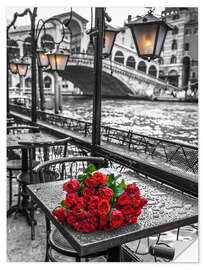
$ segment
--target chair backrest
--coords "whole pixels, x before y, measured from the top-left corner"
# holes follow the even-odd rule
[[[83,172],[83,170],[87,168],[89,164],[94,164],[97,169],[102,168],[100,167],[105,167],[105,159],[102,157],[85,157],[77,156],[79,157],[74,156],[76,157],[68,157],[45,162],[41,164],[40,164],[33,169],[34,172],[39,174],[39,178],[41,183],[53,181],[64,180],[76,177],[78,174]]]
[[[7,134],[15,134],[30,133],[40,132],[40,131],[39,127],[27,125],[23,125],[19,126],[13,126],[7,127]]]

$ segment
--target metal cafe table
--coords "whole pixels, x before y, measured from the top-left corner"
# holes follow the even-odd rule
[[[40,132],[29,132],[31,133],[9,134],[7,136],[7,150],[21,149],[22,151],[22,172],[24,172],[28,171],[28,148],[25,143],[33,144],[37,143],[41,143],[51,141],[53,141],[54,137]],[[26,190],[26,185],[22,185],[22,208],[20,212],[27,217],[28,224],[30,221],[29,214],[27,210],[28,210],[29,204],[29,195]],[[18,206],[19,205],[14,205],[10,207],[10,208],[7,212],[7,216],[10,216],[14,211],[15,213]]]
[[[65,194],[62,187],[65,181],[50,182],[46,183],[28,185],[28,191],[33,199],[39,206],[46,216],[57,228],[76,250],[81,257],[85,255],[92,254],[110,249],[109,261],[120,261],[120,248],[122,244],[135,240],[161,233],[166,231],[195,223],[198,221],[198,202],[197,198],[190,196],[158,182],[139,175],[130,173],[121,175],[128,183],[136,182],[141,191],[141,195],[148,199],[148,204],[144,207],[140,216],[136,224],[132,224],[120,227],[111,231],[97,231],[89,233],[84,233],[78,232],[69,226],[58,223],[51,213],[61,200],[65,199]]]

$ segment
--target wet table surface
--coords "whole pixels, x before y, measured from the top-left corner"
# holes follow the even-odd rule
[[[136,224],[132,224],[120,227],[111,231],[97,231],[89,233],[81,233],[66,225],[59,224],[51,214],[52,210],[56,207],[61,200],[65,199],[65,193],[62,188],[64,181],[46,183],[30,185],[28,186],[28,190],[35,201],[45,214],[53,223],[61,233],[71,244],[77,251],[80,256],[82,256],[120,246],[122,244],[138,239],[183,226],[195,223],[198,221],[198,202],[197,198],[189,196],[160,183],[130,172],[122,174],[121,180],[123,177],[127,183],[136,182],[141,192],[141,196],[142,196],[148,199],[148,204],[143,209]],[[105,169],[105,173],[111,173],[113,169]]]
[[[55,139],[55,137],[41,132],[36,132],[38,133],[31,133],[13,134],[8,134],[7,137],[7,148],[11,149],[14,148],[23,148],[23,143],[30,144],[40,143],[54,141]]]

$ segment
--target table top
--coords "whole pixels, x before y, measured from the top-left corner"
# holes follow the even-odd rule
[[[122,174],[122,178],[128,183],[136,182],[141,192],[141,196],[142,196],[148,199],[148,204],[144,207],[140,216],[136,224],[132,224],[120,227],[111,231],[97,231],[89,233],[81,233],[68,226],[58,223],[51,213],[61,200],[65,199],[65,193],[62,188],[64,181],[53,182],[29,185],[28,190],[34,200],[46,215],[54,224],[62,234],[71,244],[77,251],[80,256],[88,255],[89,254],[106,250],[134,240],[138,239],[183,226],[195,223],[198,221],[198,201],[196,198],[189,196],[169,187],[144,177],[130,173],[126,174]]]
[[[31,133],[13,134],[8,134],[7,137],[7,148],[11,149],[14,148],[22,148],[26,146],[23,146],[23,143],[35,144],[40,143],[45,143],[50,142],[56,140],[54,136],[40,132]]]

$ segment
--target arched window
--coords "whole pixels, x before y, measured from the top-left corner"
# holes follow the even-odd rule
[[[138,68],[137,69],[141,71],[146,73],[146,63],[144,61],[140,61],[138,65]]]
[[[157,73],[157,70],[155,66],[153,65],[151,65],[149,69],[149,75],[156,77]]]
[[[52,36],[48,34],[46,34],[42,36],[41,39],[41,47],[44,48],[48,49],[49,50],[53,50],[55,46],[54,44],[54,40]]]
[[[26,37],[23,44],[23,52],[24,56],[30,56],[32,51],[31,44],[32,44],[32,40],[31,37]]]
[[[179,76],[178,77],[178,72],[175,70],[171,70],[168,74],[168,80],[169,84],[171,84],[175,86],[178,86]]]
[[[173,35],[178,34],[179,30],[177,26],[175,26],[172,31],[172,33]]]
[[[184,45],[184,49],[185,51],[189,51],[190,44],[189,43],[185,43]]]
[[[177,63],[177,59],[176,56],[172,55],[171,57],[170,64],[176,64]]]
[[[8,39],[7,43],[7,47],[9,59],[20,58],[20,50],[18,46],[18,44],[15,40],[9,39]]]
[[[86,53],[90,55],[94,55],[94,47],[92,42],[89,42],[88,46],[87,51]]]
[[[117,51],[114,58],[114,61],[119,63],[124,64],[124,56],[122,52],[121,51]]]
[[[178,49],[177,48],[177,40],[173,40],[171,49],[174,50]]]
[[[192,79],[195,79],[196,77],[196,73],[194,72],[192,72]]]
[[[48,76],[47,75],[44,79],[44,88],[47,89],[51,89],[51,86],[52,82],[50,77]]]
[[[130,66],[129,67],[135,68],[135,64],[136,64],[135,60],[133,56],[129,56],[127,59],[126,66]]]
[[[162,65],[164,64],[164,60],[161,56],[159,59],[159,64]]]

